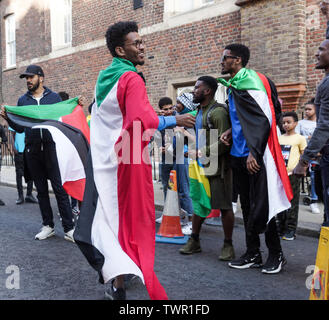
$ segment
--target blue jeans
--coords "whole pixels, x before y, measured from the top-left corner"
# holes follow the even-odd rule
[[[329,226],[329,154],[323,154],[321,160],[320,164],[321,174],[323,188],[323,192],[324,212],[324,221],[323,226]]]
[[[190,196],[189,177],[189,167],[188,160],[186,157],[186,160],[184,164],[176,164],[174,165],[174,169],[176,169],[177,176],[178,194],[181,208],[183,209],[187,212],[189,216],[193,216],[193,211],[192,200]]]
[[[311,200],[316,201],[318,200],[318,197],[315,190],[315,175],[314,171],[310,170],[310,174],[311,186],[311,195],[310,193]]]

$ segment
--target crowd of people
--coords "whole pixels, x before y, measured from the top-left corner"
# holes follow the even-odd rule
[[[145,49],[136,22],[117,22],[108,28],[106,35],[107,46],[113,57],[112,65],[100,72],[96,85],[95,98],[90,108],[90,150],[86,173],[86,188],[77,225],[74,222],[72,209],[77,207],[76,199],[69,198],[62,185],[60,169],[57,161],[55,143],[47,129],[31,129],[19,125],[8,118],[5,107],[0,112],[7,121],[13,133],[18,196],[17,205],[29,201],[39,204],[43,226],[34,239],[43,240],[55,235],[53,213],[49,199],[48,180],[50,180],[57,202],[66,240],[76,242],[88,261],[98,272],[102,283],[110,282],[110,288],[105,292],[108,298],[116,300],[126,299],[125,282],[126,274],[135,274],[143,280],[152,299],[167,299],[166,293],[154,273],[155,227],[154,198],[151,168],[147,161],[137,161],[154,134],[161,154],[160,172],[164,195],[166,199],[170,170],[176,170],[180,206],[188,218],[187,227],[182,230],[191,237],[179,251],[184,256],[201,252],[200,234],[203,223],[211,210],[220,210],[224,234],[219,260],[228,261],[228,267],[236,269],[261,268],[262,273],[269,274],[279,273],[287,262],[282,249],[280,236],[285,240],[294,240],[296,235],[301,179],[308,170],[310,177],[311,211],[319,215],[318,201],[324,201],[324,226],[329,226],[329,164],[329,98],[329,40],[324,40],[318,48],[316,68],[326,71],[325,77],[318,87],[316,97],[304,105],[304,119],[299,121],[296,112],[283,112],[275,85],[271,79],[246,67],[252,54],[246,45],[235,43],[224,46],[220,62],[221,74],[229,76],[229,80],[204,75],[198,78],[191,93],[184,93],[178,97],[175,106],[169,97],[160,98],[157,113],[148,101],[144,76],[137,72],[136,66],[144,64]],[[44,72],[40,66],[30,65],[19,78],[25,78],[28,91],[18,99],[17,106],[54,104],[69,98],[52,91],[44,85]],[[245,230],[246,252],[240,257],[236,258],[233,243],[234,211],[237,195],[239,195]],[[189,167],[194,160],[208,197],[208,204],[202,203],[201,194],[191,195]],[[219,83],[227,87],[227,101],[221,104],[214,99]],[[264,264],[260,249],[260,236],[264,232],[268,255]],[[119,161],[124,149],[129,141],[129,162]],[[27,195],[23,196],[22,175],[27,183]],[[37,191],[37,200],[32,194],[33,182]],[[135,122],[139,122],[140,136],[135,131]],[[117,154],[115,158],[104,156],[105,152]],[[329,16],[329,11],[322,6],[323,13]]]

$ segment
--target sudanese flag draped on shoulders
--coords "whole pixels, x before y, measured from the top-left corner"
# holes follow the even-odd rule
[[[221,78],[217,80],[223,85],[228,87],[233,97],[233,102],[235,106],[240,124],[249,149],[259,164],[263,160],[266,170],[266,177],[267,181],[263,184],[267,186],[267,190],[256,190],[259,195],[267,191],[268,199],[268,208],[264,208],[261,212],[254,212],[255,216],[254,223],[255,229],[260,233],[264,232],[266,228],[266,224],[277,214],[291,207],[290,202],[293,196],[292,190],[283,158],[280,145],[278,141],[276,123],[276,112],[278,97],[274,83],[264,75],[243,67],[234,77],[228,81]]]
[[[74,198],[82,201],[85,188],[86,173],[85,172],[90,139],[90,131],[82,108],[78,103],[78,97],[54,104],[48,105],[6,106],[5,107],[9,121],[19,127],[37,129],[47,129],[50,133],[56,145],[56,151],[59,168],[63,187],[68,194]]]
[[[90,126],[91,134],[91,145],[87,171],[87,187],[74,235],[75,241],[91,265],[99,274],[101,283],[105,283],[119,275],[128,274],[134,274],[140,277],[147,289],[151,299],[165,300],[167,296],[154,271],[155,241],[155,215],[154,196],[151,166],[149,159],[148,145],[152,135],[159,126],[159,119],[156,114],[148,99],[144,82],[134,66],[130,61],[119,58],[114,58],[111,65],[100,73],[97,80],[95,91],[95,102],[92,107]]]

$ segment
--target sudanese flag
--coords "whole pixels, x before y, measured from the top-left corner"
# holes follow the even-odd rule
[[[78,97],[54,104],[38,106],[39,105],[19,106],[5,106],[9,121],[18,126],[35,129],[47,129],[50,133],[56,145],[56,151],[63,187],[68,194],[74,198],[82,201],[85,188],[86,173],[85,172],[90,139],[90,131],[82,108],[78,103]]]
[[[254,212],[254,224],[255,230],[259,233],[265,232],[266,224],[277,214],[290,208],[290,202],[293,196],[291,187],[277,135],[276,112],[278,98],[276,89],[274,83],[264,75],[243,67],[234,77],[228,81],[221,78],[217,80],[222,84],[228,87],[233,97],[233,102],[236,109],[237,113],[248,148],[259,164],[263,161],[266,169],[266,181],[264,181],[257,186],[259,190],[254,190],[257,194],[266,196],[268,200],[258,212]],[[265,190],[259,186],[266,186]]]

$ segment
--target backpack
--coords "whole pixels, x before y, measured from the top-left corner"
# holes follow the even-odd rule
[[[227,114],[229,114],[228,107],[227,103],[223,104],[222,103],[214,102],[216,103],[212,105],[209,109],[206,116],[206,120],[208,129],[213,129],[213,125],[210,120],[210,118],[212,110],[218,107],[222,107],[226,110]]]

